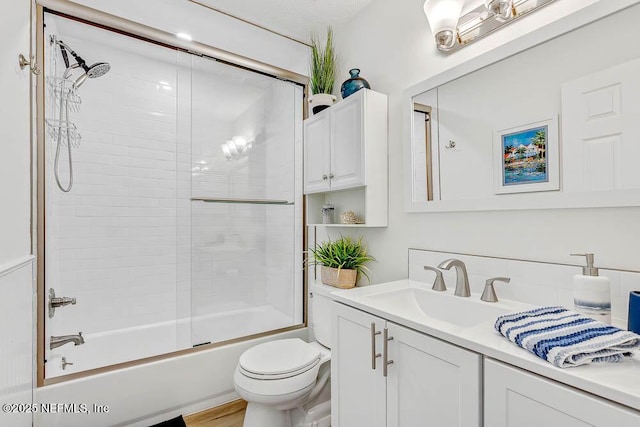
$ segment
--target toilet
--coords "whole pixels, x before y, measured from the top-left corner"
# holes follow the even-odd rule
[[[318,284],[311,284],[309,296],[311,323],[316,341],[308,343],[298,338],[277,340],[257,345],[247,350],[241,355],[234,374],[235,390],[248,403],[243,427],[324,427],[330,425],[330,384],[331,304],[330,293],[336,289]]]

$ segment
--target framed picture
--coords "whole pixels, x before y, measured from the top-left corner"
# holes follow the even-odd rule
[[[494,132],[494,177],[496,194],[550,191],[559,190],[559,164],[558,123],[557,116],[549,119],[501,130]]]

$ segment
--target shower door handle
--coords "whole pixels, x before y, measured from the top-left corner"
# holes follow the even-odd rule
[[[371,322],[370,333],[371,331],[371,369],[374,370],[376,369],[376,359],[382,356],[380,353],[376,353],[376,349],[375,338],[376,336],[381,334],[381,332],[375,330],[375,322]]]

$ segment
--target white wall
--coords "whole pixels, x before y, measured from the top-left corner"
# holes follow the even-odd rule
[[[74,2],[172,33],[185,32],[191,35],[194,40],[224,50],[305,75],[308,71],[308,60],[309,50],[307,46],[222,14],[187,0],[75,0]]]
[[[30,108],[29,97],[30,75],[28,68],[21,70],[18,65],[18,55],[22,54],[28,57],[30,50],[30,10],[29,3],[22,0],[11,0],[5,7],[0,20],[0,34],[4,41],[0,47],[0,86],[2,98],[0,122],[0,264],[12,261],[31,253],[30,228],[30,134],[29,115]]]
[[[18,65],[18,55],[22,54],[29,58],[30,48],[30,12],[31,2],[22,0],[11,0],[3,3],[3,12],[0,16],[0,38],[4,41],[0,46],[0,89],[3,103],[0,107],[0,294],[4,296],[0,301],[0,381],[0,402],[29,404],[32,400],[33,380],[33,340],[34,335],[33,308],[34,295],[30,232],[30,143],[30,107],[29,92],[31,75],[27,67],[22,71]],[[27,413],[17,414],[0,412],[0,425],[9,425],[19,427],[31,425],[31,415]]]
[[[400,2],[375,0],[352,21],[335,29],[341,67],[335,91],[339,91],[339,84],[348,77],[347,69],[357,67],[375,90],[389,94],[389,187],[389,228],[362,231],[372,254],[380,261],[371,265],[373,283],[407,277],[407,247],[418,247],[459,252],[540,260],[577,263],[567,254],[578,251],[595,251],[597,263],[603,266],[640,270],[640,259],[637,255],[637,243],[640,233],[639,208],[557,210],[518,212],[518,220],[528,223],[536,232],[536,240],[511,239],[504,231],[504,225],[512,220],[514,212],[436,213],[408,214],[404,212],[403,187],[404,180],[401,100],[404,89],[489,50],[496,48],[511,39],[589,5],[596,1],[568,0],[556,2],[533,15],[449,56],[443,56],[436,51],[431,33],[422,10],[423,0]],[[332,236],[348,232],[344,230],[330,232]],[[624,42],[610,47],[624,49]]]

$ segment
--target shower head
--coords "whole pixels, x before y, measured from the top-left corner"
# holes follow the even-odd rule
[[[88,78],[97,78],[102,76],[109,71],[111,67],[109,63],[104,62],[100,62],[92,65],[86,69],[86,73]]]
[[[60,47],[65,64],[67,67],[63,77],[66,78],[70,77],[72,69],[81,68],[85,71],[81,76],[77,78],[74,84],[78,87],[83,84],[87,78],[97,78],[102,76],[110,70],[110,64],[105,62],[99,62],[87,67],[86,61],[61,40],[56,40],[56,42]],[[76,62],[76,64],[72,64],[70,65],[67,52],[72,55]]]

